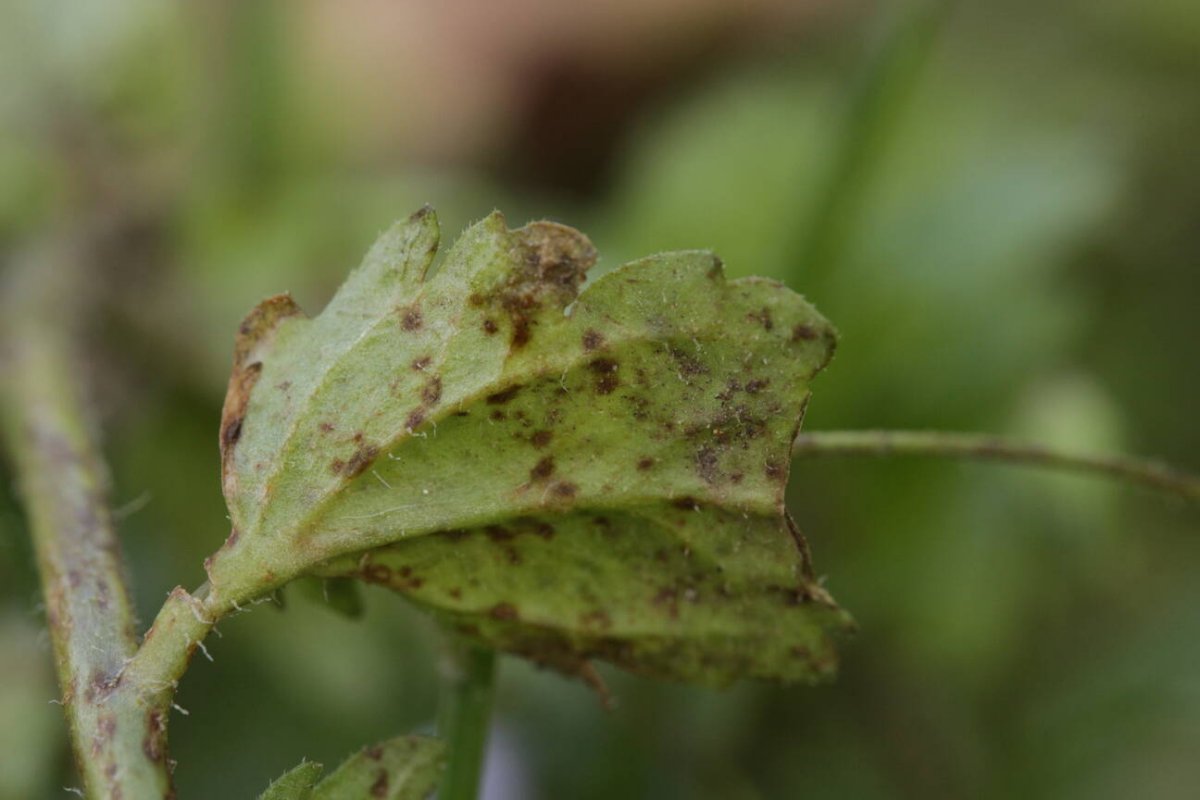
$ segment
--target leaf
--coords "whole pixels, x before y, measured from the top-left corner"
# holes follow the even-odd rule
[[[316,762],[304,761],[281,776],[270,784],[268,788],[260,795],[258,800],[311,800],[313,788],[317,783],[323,771],[323,765]]]
[[[595,251],[584,235],[548,221],[509,231],[498,213],[467,230],[430,276],[439,233],[433,213],[425,209],[386,232],[320,315],[310,321],[285,295],[266,300],[241,325],[221,429],[224,492],[235,530],[209,563],[210,601],[229,607],[306,573],[355,576],[395,588],[478,641],[570,671],[586,673],[588,658],[601,657],[644,674],[716,684],[744,676],[807,681],[831,675],[835,659],[830,635],[852,624],[814,580],[805,544],[783,508],[791,448],[809,396],[808,382],[831,358],[837,334],[808,303],[776,282],[760,279],[725,280],[719,259],[702,251],[661,254],[617,268],[578,293]]]
[[[320,781],[323,765],[313,762],[303,762],[273,782],[258,800],[360,800],[367,797],[391,800],[422,800],[433,792],[444,764],[445,747],[443,742],[429,737],[402,736],[365,748],[348,758],[329,776]]]
[[[331,774],[317,785],[312,795],[312,800],[359,800],[370,797],[391,800],[422,800],[432,793],[439,779],[444,765],[445,747],[443,742],[433,738],[417,736],[405,736],[391,739],[364,749],[347,759]]]

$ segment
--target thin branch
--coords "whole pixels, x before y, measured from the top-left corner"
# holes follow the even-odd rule
[[[1129,457],[1084,454],[1061,451],[1038,444],[979,434],[923,431],[877,431],[827,431],[800,434],[794,442],[793,455],[799,458],[835,456],[922,456],[1008,462],[1104,476],[1179,496],[1189,501],[1200,502],[1200,476],[1189,474],[1157,461]]]
[[[107,475],[89,426],[87,407],[80,393],[81,369],[73,351],[80,301],[89,295],[74,248],[57,247],[14,264],[5,291],[5,431],[28,514],[43,590],[63,702],[80,776],[89,797],[168,797],[171,787],[161,743],[165,735],[165,714],[134,701],[117,689],[121,672],[136,647],[135,620],[111,516],[106,504]]]

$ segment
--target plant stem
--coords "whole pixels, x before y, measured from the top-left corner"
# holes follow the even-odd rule
[[[1120,456],[1090,455],[1060,451],[1037,444],[978,434],[924,431],[828,431],[800,434],[795,441],[792,455],[803,458],[829,456],[879,456],[902,455],[1002,461],[1099,475],[1173,494],[1194,502],[1200,502],[1200,477],[1183,472],[1161,462]]]
[[[438,796],[439,800],[475,800],[484,764],[493,698],[495,671],[495,652],[460,640],[448,641],[447,654],[442,665],[442,691],[439,710],[438,733],[449,745],[448,761]]]
[[[836,265],[853,231],[861,204],[887,146],[893,138],[920,78],[921,70],[931,51],[942,23],[953,5],[952,0],[908,0],[893,9],[862,73],[848,93],[842,119],[837,128],[827,165],[808,216],[798,228],[798,237],[790,249],[795,262],[809,275],[824,274]]]
[[[135,621],[117,541],[106,502],[107,474],[91,432],[87,407],[79,388],[82,371],[74,349],[80,301],[89,295],[79,253],[61,247],[26,259],[9,272],[5,295],[5,430],[27,510],[43,590],[58,676],[78,770],[89,798],[148,798],[168,796],[171,790],[164,754],[165,712],[118,688],[123,668],[136,649]]]

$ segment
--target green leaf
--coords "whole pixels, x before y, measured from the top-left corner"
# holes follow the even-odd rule
[[[258,800],[360,800],[367,797],[391,800],[421,800],[431,794],[437,783],[444,765],[445,747],[443,742],[433,738],[417,736],[402,736],[364,748],[348,758],[324,780],[319,780],[323,770],[321,763],[303,762],[273,782]]]
[[[323,771],[323,767],[320,763],[305,761],[290,770],[271,783],[269,787],[259,796],[259,800],[311,800],[313,788],[317,783]]]
[[[444,765],[445,747],[443,742],[433,738],[417,736],[405,736],[396,738],[365,748],[349,758],[315,787],[310,800],[361,800],[368,797],[386,800],[421,800],[429,796],[436,786]]]
[[[808,381],[829,361],[837,338],[832,326],[801,298],[773,280],[726,281],[718,258],[702,250],[657,255],[615,269],[578,293],[595,251],[582,233],[543,221],[510,231],[496,213],[467,230],[430,276],[438,239],[437,219],[426,209],[387,231],[321,314],[310,321],[285,295],[265,301],[242,323],[221,428],[224,491],[235,531],[208,564],[212,602],[229,607],[306,573],[354,576],[391,586],[485,644],[585,675],[588,659],[599,657],[646,674],[715,684],[746,676],[805,681],[828,676],[836,662],[830,634],[850,628],[850,619],[815,582],[805,544],[782,505],[792,445],[809,396]]]

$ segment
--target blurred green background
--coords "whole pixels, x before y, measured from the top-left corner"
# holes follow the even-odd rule
[[[215,434],[236,323],[259,298],[286,289],[315,312],[383,227],[427,202],[439,209],[445,240],[496,207],[515,225],[546,216],[588,231],[601,252],[600,270],[659,249],[710,247],[735,275],[773,275],[809,297],[843,332],[838,359],[817,382],[806,429],[887,427],[992,430],[1077,448],[1147,453],[1200,469],[1200,3],[1183,0],[1078,0],[893,4],[823,0],[408,1],[155,3],[150,0],[8,0],[0,11],[0,248],[5,262],[37,240],[98,231],[89,269],[98,273],[89,360],[139,614],[148,621],[171,587],[202,582],[201,561],[226,535]],[[585,687],[505,659],[485,798],[1195,798],[1200,781],[1200,518],[1195,509],[1122,487],[995,466],[833,460],[794,463],[790,502],[831,590],[861,623],[836,684],[815,689],[743,685],[722,693],[651,683],[606,670],[619,704],[607,713]],[[429,624],[395,597],[370,590],[366,618],[349,622],[294,591],[281,613],[265,607],[227,621],[183,682],[170,734],[182,798],[251,797],[302,756],[329,764],[366,742],[432,725],[438,642]],[[29,546],[9,471],[0,480],[0,798],[59,798],[73,784]]]

